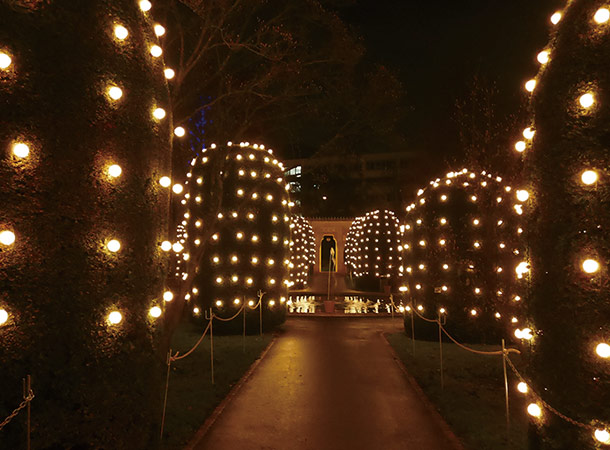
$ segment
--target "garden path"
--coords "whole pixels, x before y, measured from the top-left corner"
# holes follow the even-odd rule
[[[451,450],[455,447],[438,417],[428,408],[396,362],[381,332],[398,332],[402,330],[402,321],[398,319],[372,319],[339,317],[297,318],[288,318],[283,331],[248,380],[244,383],[194,449],[200,450],[372,450]]]

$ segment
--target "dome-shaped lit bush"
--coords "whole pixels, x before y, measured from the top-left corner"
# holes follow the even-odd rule
[[[523,287],[517,276],[516,270],[527,271],[527,267],[518,265],[523,261],[521,216],[524,206],[516,201],[514,189],[504,184],[501,178],[485,173],[478,174],[465,170],[449,173],[445,178],[432,181],[428,187],[418,191],[416,201],[407,207],[404,247],[404,271],[408,279],[406,296],[429,318],[436,318],[441,308],[445,311],[447,329],[461,339],[498,343],[500,338],[510,333],[520,318],[517,314],[523,293]],[[421,334],[437,333],[436,325],[417,324]],[[410,319],[405,323],[410,329]]]
[[[294,289],[302,289],[307,286],[310,274],[315,264],[315,254],[316,246],[313,228],[309,222],[302,216],[293,215],[290,226],[291,230],[290,263],[290,286]]]
[[[159,43],[148,13],[141,10],[136,1],[81,1],[0,1],[0,245],[0,320],[5,312],[7,320],[0,322],[0,416],[2,420],[22,402],[22,377],[31,373],[35,398],[32,405],[32,448],[89,448],[142,449],[157,446],[161,361],[155,347],[159,317],[148,313],[160,305],[168,258],[158,245],[167,238],[169,191],[158,183],[161,176],[170,174],[171,122],[163,59],[151,56],[150,47]],[[0,431],[1,448],[23,448],[25,436],[23,413]]]
[[[358,289],[368,291],[382,291],[382,286],[389,286],[392,292],[397,292],[400,281],[400,269],[402,258],[400,249],[401,241],[401,233],[398,220],[394,212],[386,210],[377,210],[366,214],[353,222],[350,228],[346,242],[346,262],[355,280],[355,285]]]
[[[258,291],[263,292],[264,327],[273,327],[285,320],[285,305],[289,280],[289,201],[281,165],[270,150],[262,146],[243,143],[238,145],[213,146],[194,159],[187,187],[188,193],[184,223],[184,235],[188,258],[198,252],[198,247],[206,242],[203,255],[195,276],[194,289],[188,300],[202,312],[212,308],[216,314],[222,317],[229,317],[239,310],[244,302],[251,305],[258,303]],[[242,329],[241,320],[219,324],[218,329],[226,327],[234,331]],[[248,308],[249,321],[258,325],[258,310],[252,311]],[[211,210],[216,214],[214,222],[207,220]]]

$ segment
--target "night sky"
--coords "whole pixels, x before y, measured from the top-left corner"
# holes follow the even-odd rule
[[[501,93],[501,112],[515,112],[524,97],[523,83],[537,73],[536,55],[548,41],[551,15],[566,3],[562,0],[357,0],[355,4],[342,10],[341,16],[363,36],[370,61],[383,64],[396,71],[406,90],[406,101],[409,111],[405,125],[409,146],[406,150],[429,155],[431,161],[455,154],[457,145],[457,128],[452,118],[456,99],[468,95],[467,87],[476,73],[496,83]]]

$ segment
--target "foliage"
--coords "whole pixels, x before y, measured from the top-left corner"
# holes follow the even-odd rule
[[[13,64],[0,73],[0,229],[12,229],[17,237],[14,245],[0,247],[0,308],[7,310],[10,320],[0,327],[0,384],[3,388],[0,410],[2,419],[21,401],[21,378],[31,373],[36,396],[32,410],[33,448],[150,448],[154,440],[152,411],[159,411],[159,364],[156,354],[157,327],[147,313],[161,291],[166,262],[157,245],[166,236],[167,196],[155,180],[170,170],[170,119],[156,123],[151,114],[153,106],[167,106],[168,96],[161,64],[149,56],[148,43],[156,41],[152,26],[133,1],[86,1],[59,0],[52,2],[0,2],[0,46],[12,56]],[[5,448],[21,448],[23,437],[23,414],[1,431]],[[11,154],[11,145],[18,140],[30,144],[30,156],[20,159]],[[123,88],[123,98],[113,103],[105,92],[112,82]],[[118,43],[114,35],[114,24],[121,23],[129,30],[129,39]],[[111,327],[106,319],[112,308],[124,315],[120,324]],[[106,172],[111,163],[121,164],[123,175],[112,180]],[[123,243],[119,253],[110,253],[105,245],[112,236]]]
[[[466,170],[447,174],[446,178],[433,180],[427,188],[419,191],[416,199],[407,209],[403,258],[408,284],[408,296],[416,306],[423,306],[423,315],[435,319],[441,307],[446,310],[447,329],[459,339],[474,342],[499,342],[501,337],[512,336],[514,327],[513,318],[520,318],[517,314],[524,287],[516,278],[515,269],[522,258],[524,243],[519,232],[520,216],[513,208],[514,191],[499,177],[495,178],[485,172],[479,174]],[[436,336],[436,326],[426,326],[423,322],[419,329],[427,331],[426,336],[432,338]],[[410,327],[410,321],[404,325]]]
[[[608,23],[597,24],[593,19],[597,9],[608,6],[606,2],[591,0],[569,2],[547,48],[551,60],[541,68],[532,101],[533,118],[536,131],[532,148],[525,153],[533,210],[529,217],[532,275],[532,294],[528,301],[530,318],[535,334],[532,345],[529,372],[534,390],[542,395],[543,399],[565,415],[584,423],[610,429],[610,374],[608,362],[595,353],[596,344],[610,339],[608,263],[610,259],[610,187],[608,183],[610,176],[610,71]],[[545,411],[543,420],[536,422],[539,432],[531,444],[533,448],[556,449],[597,448],[592,431],[574,426]],[[600,261],[601,269],[593,274],[584,273],[581,264],[587,257]],[[581,173],[589,168],[598,172],[599,182],[586,186],[581,180]],[[589,108],[582,107],[578,99],[587,92],[594,94],[595,103]]]

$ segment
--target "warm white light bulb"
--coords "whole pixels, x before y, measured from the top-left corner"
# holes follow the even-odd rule
[[[2,325],[8,321],[8,314],[4,309],[0,309],[0,325]]]
[[[114,253],[119,251],[121,247],[121,245],[119,241],[115,239],[111,239],[107,244],[107,248],[109,251]]]
[[[537,59],[540,64],[544,64],[548,63],[549,59],[549,52],[545,50],[546,51],[542,51],[537,55]]]
[[[119,324],[122,320],[122,315],[120,312],[116,311],[112,311],[108,316],[108,321],[109,323],[114,325]]]
[[[15,241],[15,235],[12,231],[6,230],[4,230],[0,232],[0,243],[6,246],[12,245]]]
[[[516,195],[517,199],[521,202],[524,202],[528,200],[529,198],[529,194],[527,190],[517,190]]]
[[[155,307],[151,307],[149,311],[149,315],[154,318],[157,318],[161,316],[162,312],[161,308],[157,306],[153,306]]]
[[[172,190],[175,194],[179,194],[183,192],[183,186],[180,184],[174,184],[172,188]]]
[[[554,25],[558,24],[562,17],[562,15],[560,12],[556,12],[551,16],[550,20],[553,25]]]
[[[162,108],[156,108],[153,112],[153,117],[159,120],[160,120],[166,117],[166,111]]]
[[[127,38],[129,33],[128,34],[128,30],[125,27],[121,25],[117,25],[114,29],[114,33],[116,38],[120,40],[123,40]]]
[[[594,433],[594,436],[596,440],[602,443],[606,444],[610,444],[610,433],[605,429],[596,429]]]
[[[596,352],[600,357],[605,358],[610,358],[610,346],[606,343],[601,343],[596,346]]]
[[[28,145],[24,143],[14,143],[12,147],[12,151],[15,156],[19,158],[25,158],[30,155],[29,154],[30,150]]]
[[[534,137],[535,133],[535,130],[530,127],[523,129],[523,135],[526,139],[530,140]]]
[[[523,141],[518,141],[515,145],[515,147],[516,151],[521,152],[523,152],[526,148],[526,143]]]
[[[536,80],[534,79],[529,79],[525,84],[525,89],[529,92],[533,92],[536,86]]]
[[[541,416],[542,412],[540,406],[535,403],[532,403],[528,405],[527,410],[528,414],[529,414],[534,417],[538,418]]]
[[[114,164],[108,167],[108,175],[111,177],[115,178],[119,177],[122,173],[122,170],[120,166],[115,164]]]
[[[599,24],[606,23],[610,18],[610,11],[606,8],[601,8],[595,13],[594,18],[595,22]]]
[[[0,69],[4,70],[8,68],[11,65],[12,61],[11,57],[5,53],[1,52],[0,53]]]
[[[165,291],[163,294],[163,300],[167,302],[169,302],[173,300],[174,296],[174,294],[170,291]]]
[[[171,184],[171,180],[169,177],[165,176],[164,176],[160,178],[159,182],[162,187],[166,188],[170,186]]]
[[[589,108],[593,105],[595,101],[594,97],[592,93],[586,93],[579,98],[579,102],[582,107],[585,108]]]
[[[586,259],[582,264],[582,268],[586,273],[590,274],[594,273],[598,271],[600,267],[600,265],[596,260],[590,259]]]
[[[174,70],[170,68],[166,68],[164,71],[164,76],[165,74],[166,79],[173,79],[175,76],[175,72]]]
[[[524,382],[519,382],[517,386],[518,391],[522,393],[527,393],[528,391],[528,385]]]
[[[174,134],[179,137],[181,137],[185,136],[185,130],[183,127],[179,126],[174,129]]]
[[[159,37],[164,35],[166,31],[164,27],[163,26],[159,24],[155,24],[154,26],[154,30],[155,34]]]
[[[161,249],[166,252],[170,251],[172,249],[172,245],[170,241],[163,241],[161,244]]]
[[[141,0],[139,3],[140,9],[145,12],[150,10],[152,6],[151,2],[147,0]]]
[[[160,46],[156,45],[152,45],[150,48],[150,52],[152,56],[156,58],[161,56],[163,52]]]
[[[177,242],[172,245],[172,248],[175,253],[179,253],[183,251],[184,249],[183,245],[181,243]]]
[[[594,184],[598,179],[598,173],[592,170],[585,170],[581,175],[581,179],[584,184],[589,185]]]

